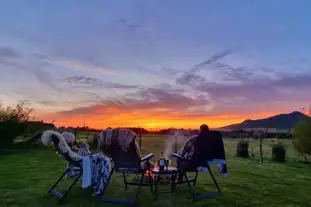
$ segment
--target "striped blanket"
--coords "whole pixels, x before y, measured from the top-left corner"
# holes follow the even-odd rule
[[[196,140],[197,136],[198,135],[195,135],[193,136],[189,139],[187,141],[184,145],[177,153],[178,154],[183,157],[187,159],[188,160],[190,160],[192,157],[194,153],[194,144]]]
[[[96,137],[99,149],[104,149],[113,144],[116,143],[121,147],[123,151],[127,151],[129,148],[130,144],[136,137],[136,133],[133,131],[129,129],[125,129],[121,128],[123,129],[109,129],[101,131]],[[140,156],[140,152],[138,146],[136,150]]]

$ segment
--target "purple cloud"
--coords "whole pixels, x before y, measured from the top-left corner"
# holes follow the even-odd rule
[[[198,71],[203,67],[211,64],[214,63],[219,60],[235,52],[239,49],[239,47],[235,47],[230,49],[224,50],[218,53],[216,53],[209,58],[209,59],[202,62],[198,64],[191,68],[188,72],[190,73],[194,73]]]
[[[34,71],[34,74],[38,81],[43,84],[47,85],[52,88],[58,91],[61,90],[56,84],[54,80],[51,75],[47,72],[41,69],[38,69]]]
[[[142,26],[136,23],[132,22],[131,22],[128,20],[124,18],[121,18],[119,21],[122,25],[130,29],[131,30],[135,30],[141,27]]]
[[[14,49],[6,47],[0,47],[0,59],[9,58],[18,58],[22,57],[21,53],[18,51]]]
[[[126,89],[137,89],[141,88],[140,86],[136,85],[122,84],[104,81],[100,80],[96,78],[89,77],[83,76],[72,76],[64,79],[63,81],[67,82],[71,84],[79,85],[83,87],[83,86],[87,86],[107,88]]]
[[[184,73],[178,78],[177,77],[176,83],[184,85],[191,84],[193,85],[195,83],[196,85],[195,81],[199,81],[199,83],[206,80],[202,77],[194,74],[203,68],[207,66],[214,65],[215,67],[215,63],[218,68],[221,68],[221,66],[226,66],[224,65],[220,65],[218,61],[223,58],[234,52],[239,48],[237,47],[235,48],[224,50],[211,56],[210,58],[194,66]]]
[[[191,74],[187,74],[182,76],[178,79],[177,79],[176,83],[181,85],[185,85],[194,86],[192,87],[203,84],[206,82],[206,79],[203,77],[199,75]]]
[[[179,91],[177,92],[173,90],[172,91],[163,89],[154,88],[150,88],[137,91],[135,94],[131,94],[123,98],[115,99],[109,99],[103,100],[94,105],[90,107],[77,108],[73,110],[60,112],[63,114],[80,114],[99,113],[103,110],[111,107],[116,108],[121,111],[142,110],[146,110],[153,111],[156,109],[161,109],[172,112],[173,111],[183,111],[186,113],[187,109],[191,108],[195,106],[199,107],[201,106],[210,104],[210,101],[205,97],[199,96],[195,98],[184,95]],[[97,110],[93,110],[96,108]]]

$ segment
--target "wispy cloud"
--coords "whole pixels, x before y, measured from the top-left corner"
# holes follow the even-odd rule
[[[202,62],[196,65],[190,69],[187,73],[193,73],[197,72],[203,68],[204,67],[213,63],[214,63],[219,60],[235,52],[239,49],[239,47],[235,47],[230,49],[224,50],[218,53],[216,53],[209,58],[209,59]]]
[[[47,85],[52,88],[58,91],[61,90],[54,81],[50,74],[47,72],[41,69],[38,69],[34,71],[34,74],[38,81],[43,84],[46,85]]]
[[[183,93],[179,91],[171,91],[163,89],[155,88],[146,89],[140,90],[135,93],[128,96],[122,97],[118,99],[105,99],[90,107],[79,108],[68,111],[60,112],[62,113],[77,116],[81,113],[85,115],[86,114],[91,114],[95,113],[100,114],[105,112],[105,110],[112,108],[120,112],[128,112],[132,110],[149,112],[154,111],[157,109],[165,110],[168,114],[173,113],[180,111],[184,111],[185,114],[192,111],[193,113],[193,107],[197,107],[198,111],[201,112],[205,110],[204,108],[206,105],[210,105],[210,101],[206,97],[200,96],[187,96],[187,93]]]
[[[106,88],[126,89],[138,89],[142,87],[135,85],[122,84],[110,82],[100,80],[96,78],[89,77],[83,76],[72,76],[64,79],[63,81],[73,84],[82,86],[88,86]]]
[[[170,79],[175,78],[179,75],[181,75],[184,71],[172,69],[173,68],[159,68],[155,70],[150,69],[146,67],[140,66],[139,66],[135,68],[140,72],[150,74],[161,77],[165,79]]]
[[[200,85],[206,82],[206,80],[203,76],[192,74],[187,74],[189,75],[184,75],[177,79],[176,83],[182,85],[188,85],[194,87],[198,85]]]
[[[9,58],[18,58],[22,57],[21,53],[18,51],[12,48],[4,47],[0,47],[0,59]]]
[[[119,21],[122,25],[130,29],[130,30],[134,30],[139,28],[142,26],[134,22],[131,22],[125,18],[121,18]]]
[[[50,59],[46,56],[42,54],[35,53],[31,53],[31,55],[41,60],[47,60]]]
[[[235,47],[235,48],[224,50],[211,56],[210,58],[194,66],[187,71],[182,74],[176,81],[177,84],[184,84],[188,81],[192,82],[193,84],[194,79],[198,79],[200,78],[200,81],[204,81],[199,76],[195,75],[195,73],[199,71],[204,68],[204,67],[209,66],[212,64],[214,64],[221,59],[235,52],[239,49],[239,47]],[[225,67],[222,65],[218,65],[218,68]]]
[[[302,74],[298,76],[292,75],[280,75],[278,79],[267,77],[258,77],[257,80],[255,76],[253,81],[248,81],[237,84],[219,83],[207,83],[197,86],[197,89],[204,92],[208,91],[212,98],[218,101],[218,103],[225,103],[222,107],[224,109],[234,106],[234,110],[239,111],[243,110],[243,108],[248,109],[257,107],[256,111],[264,111],[266,106],[264,103],[269,103],[269,107],[275,109],[288,108],[290,111],[289,103],[291,103],[294,108],[293,102],[299,100],[301,104],[309,104],[304,94],[311,92],[311,76],[308,74]],[[242,81],[244,78],[242,75]]]
[[[88,64],[76,61],[63,59],[58,59],[60,60],[55,60],[51,62],[51,63],[56,65],[74,70],[86,72],[108,75],[114,75],[118,74],[118,72],[112,69],[107,68],[101,65],[95,64]]]

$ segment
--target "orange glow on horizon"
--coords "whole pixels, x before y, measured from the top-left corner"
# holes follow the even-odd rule
[[[172,114],[167,115],[164,113],[151,113],[145,114],[130,112],[132,113],[117,113],[112,116],[108,117],[103,116],[84,116],[72,115],[68,116],[62,114],[41,112],[37,114],[37,117],[42,117],[44,122],[53,122],[58,127],[63,126],[67,127],[71,126],[72,127],[83,126],[85,125],[91,128],[98,129],[105,129],[108,127],[116,128],[114,127],[141,127],[153,131],[169,128],[177,128],[194,129],[198,129],[201,124],[207,124],[211,128],[216,128],[228,125],[233,124],[239,123],[247,119],[256,119],[265,118],[278,114],[271,112],[260,113],[245,115],[225,114],[219,115],[215,115],[203,117],[193,115],[191,118],[184,117],[182,113]]]

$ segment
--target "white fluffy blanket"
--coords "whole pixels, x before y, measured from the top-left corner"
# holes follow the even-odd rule
[[[78,162],[83,160],[82,156],[72,151],[66,142],[64,137],[58,132],[57,131],[47,130],[42,134],[41,139],[42,143],[47,146],[52,144],[52,135],[55,135],[58,139],[59,140],[58,147],[60,151],[59,153],[62,154],[66,154],[67,152],[69,156],[73,161],[77,161]]]

